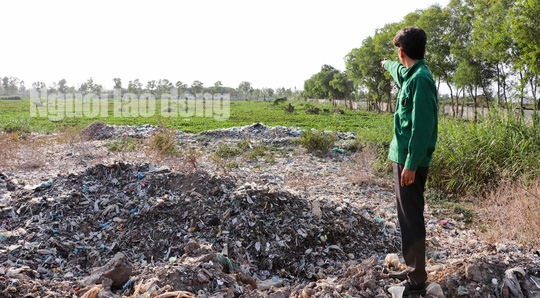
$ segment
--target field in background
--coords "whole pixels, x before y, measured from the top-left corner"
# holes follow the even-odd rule
[[[92,118],[80,117],[65,118],[59,121],[53,121],[44,117],[30,118],[30,99],[22,100],[0,100],[0,130],[9,131],[41,132],[63,131],[66,127],[85,126],[94,121],[100,120],[112,125],[133,125],[138,126],[146,124],[157,125],[164,125],[172,129],[181,130],[187,133],[197,133],[207,130],[247,125],[256,122],[260,122],[270,126],[278,125],[291,127],[312,128],[323,130],[333,130],[357,132],[366,128],[388,127],[391,131],[392,120],[390,115],[381,115],[359,111],[352,111],[342,108],[338,110],[330,104],[314,104],[298,101],[288,101],[275,105],[273,101],[231,101],[230,108],[230,119],[221,122],[211,117],[163,117],[159,108],[161,104],[158,99],[156,115],[148,118],[139,117],[135,118],[113,116],[113,104],[109,103],[109,116]],[[313,113],[312,106],[319,109],[318,114]],[[289,105],[293,107],[291,111]]]

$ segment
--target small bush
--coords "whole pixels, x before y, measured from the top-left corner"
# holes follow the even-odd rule
[[[179,149],[174,142],[172,137],[172,133],[169,131],[163,131],[156,133],[150,143],[150,148],[154,150],[159,154],[163,156],[177,156],[179,153]]]
[[[57,139],[56,139],[58,143],[63,144],[70,144],[70,145],[81,142],[83,140],[82,135],[82,127],[80,126],[69,126],[64,129],[61,134],[58,135]]]
[[[197,169],[199,163],[199,159],[201,155],[201,151],[199,151],[193,148],[188,148],[188,149],[184,151],[184,158],[186,163],[190,165],[193,169]]]
[[[318,114],[320,113],[320,109],[311,104],[306,104],[304,108],[306,113],[311,114]]]
[[[274,105],[279,105],[281,103],[285,103],[283,102],[287,101],[287,97],[282,97],[284,98],[276,98],[273,102]]]
[[[372,151],[374,156],[373,167],[374,171],[380,175],[384,175],[392,173],[392,163],[387,157],[391,140],[393,136],[393,123],[382,124],[382,122],[380,126],[369,128],[363,128],[359,130],[355,140],[346,148],[352,151],[357,150],[368,150]]]
[[[326,134],[326,133],[314,130],[306,130],[308,131],[303,131],[301,137],[296,140],[302,147],[306,148],[308,152],[315,152],[324,153],[331,149],[334,145],[336,138],[335,134]]]
[[[290,114],[294,112],[295,110],[294,106],[293,106],[290,102],[288,106],[284,108],[284,110],[286,113],[290,113]]]

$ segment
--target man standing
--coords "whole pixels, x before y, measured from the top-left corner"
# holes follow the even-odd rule
[[[424,199],[423,195],[429,167],[435,147],[437,138],[438,116],[437,90],[433,79],[424,59],[425,49],[427,38],[424,30],[414,27],[408,27],[398,31],[392,42],[397,47],[400,63],[392,61],[382,61],[382,67],[390,73],[400,89],[397,99],[397,103],[394,118],[394,136],[390,146],[388,158],[394,162],[393,169],[397,205],[398,219],[401,230],[402,251],[407,269],[403,272],[389,275],[406,281],[401,284],[405,287],[404,295],[413,294],[425,295],[427,275],[425,268],[425,240],[426,234],[423,214],[424,208]]]

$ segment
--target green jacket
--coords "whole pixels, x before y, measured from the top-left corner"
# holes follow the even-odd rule
[[[389,72],[397,83],[400,89],[397,99],[397,103],[394,118],[394,136],[391,143],[388,158],[393,161],[404,165],[407,169],[415,171],[420,166],[424,167],[430,164],[437,140],[438,120],[438,103],[436,86],[431,74],[423,59],[406,69],[400,62],[389,61],[384,64],[384,68]]]

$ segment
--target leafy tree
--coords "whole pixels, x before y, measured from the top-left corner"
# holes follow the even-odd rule
[[[154,94],[156,90],[157,86],[156,82],[155,80],[152,80],[148,81],[146,86],[146,90],[152,94]]]
[[[524,79],[529,81],[533,98],[536,103],[536,109],[540,109],[540,100],[537,96],[538,88],[540,84],[540,7],[540,0],[521,0],[516,2],[510,12],[510,25],[512,29],[511,34],[516,44],[518,51],[517,56],[520,58],[515,60],[516,66],[519,69],[524,71]]]
[[[352,108],[352,96],[351,96],[354,91],[354,83],[348,78],[346,73],[345,72],[342,72],[334,74],[334,79],[329,83],[331,87],[335,90],[335,93],[337,93],[337,97],[342,99],[349,100],[350,108]]]
[[[522,0],[517,2],[516,2],[510,12],[512,29],[512,35],[520,49],[520,57],[527,65],[534,74],[540,74],[540,0]]]
[[[130,81],[128,83],[128,92],[131,93],[139,95],[142,91],[142,86],[143,86],[139,79],[134,79],[136,80]]]
[[[2,78],[2,84],[1,82],[2,88],[4,93],[2,94],[6,95],[8,94],[9,82],[9,78],[6,76]]]
[[[212,91],[212,94],[222,93],[222,89],[223,85],[221,81],[216,81],[218,82],[215,82],[214,86],[211,91]]]
[[[204,92],[202,91],[204,90],[203,83],[197,80],[196,80],[192,83],[191,88],[191,90],[194,95]]]
[[[62,79],[58,82],[57,87],[57,88],[60,93],[64,93],[64,95],[67,91],[67,83],[66,79]]]
[[[22,95],[24,95],[26,91],[25,83],[24,80],[21,80],[19,84],[19,93]]]
[[[360,48],[354,48],[345,58],[347,76],[358,86],[365,87],[368,91],[367,97],[368,101],[368,111],[375,107],[380,109],[379,103],[383,97],[383,93],[379,86],[380,83],[386,79],[380,64],[380,61],[384,60],[382,56],[377,51],[374,42],[374,38],[370,36],[364,39]]]
[[[187,88],[187,84],[184,83],[180,81],[177,81],[174,86],[178,89],[178,91],[179,95],[184,92]]]
[[[244,81],[243,81],[239,84],[238,89],[239,93],[243,95],[244,96],[250,95],[252,93],[253,89],[253,88],[250,82]]]
[[[82,84],[81,85],[79,89],[80,92],[92,92],[96,89],[101,89],[95,85],[92,77],[90,77],[87,81]]]
[[[160,79],[157,84],[157,93],[158,95],[162,95],[171,91],[171,90],[174,86],[169,80],[165,79]]]
[[[43,82],[35,82],[33,83],[32,84],[32,88],[36,90],[38,92],[43,92],[41,91],[47,88],[45,83]]]
[[[120,89],[121,91],[122,87],[122,83],[120,78],[113,78],[114,85],[114,89]]]
[[[474,14],[473,26],[471,35],[473,40],[473,54],[475,58],[482,60],[488,63],[488,67],[493,67],[495,72],[494,78],[496,79],[497,87],[497,96],[500,103],[508,103],[507,93],[509,87],[513,85],[507,81],[514,76],[512,62],[518,57],[515,57],[516,52],[515,45],[511,37],[509,22],[508,11],[513,5],[514,0],[473,0]]]
[[[268,97],[273,97],[274,95],[274,89],[270,88],[265,89],[267,90],[267,93]]]

